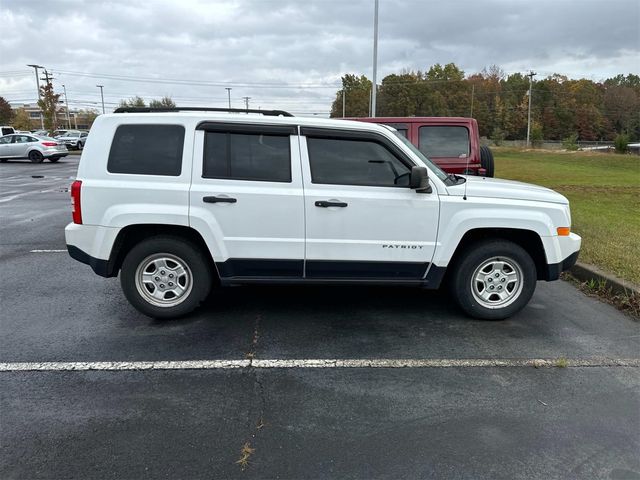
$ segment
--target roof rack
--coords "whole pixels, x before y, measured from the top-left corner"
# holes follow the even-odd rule
[[[237,113],[256,113],[268,116],[275,116],[294,117],[291,113],[281,110],[265,110],[249,109],[227,108],[199,107],[162,107],[158,108],[144,107],[119,107],[114,110],[114,113],[145,113],[168,112],[193,111],[218,112]]]

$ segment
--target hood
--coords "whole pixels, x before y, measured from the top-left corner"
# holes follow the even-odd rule
[[[562,204],[569,204],[568,200],[562,195],[548,188],[522,182],[492,178],[472,176],[464,176],[467,182],[466,189],[466,193],[467,197],[479,197],[548,202]],[[465,183],[447,188],[450,195],[459,195],[461,196],[465,194]]]

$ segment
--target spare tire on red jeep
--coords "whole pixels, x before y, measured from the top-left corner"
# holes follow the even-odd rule
[[[486,146],[481,146],[480,149],[481,165],[486,171],[485,177],[494,177],[495,168],[494,165],[494,159],[493,154],[490,148]]]

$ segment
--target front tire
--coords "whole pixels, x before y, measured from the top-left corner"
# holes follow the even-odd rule
[[[121,286],[126,297],[133,306],[142,313],[151,317],[162,319],[176,318],[191,313],[207,296],[211,290],[212,277],[209,259],[204,254],[201,249],[191,242],[180,237],[166,236],[158,236],[142,241],[129,251],[123,262],[120,274]]]
[[[82,142],[78,142],[76,149],[80,151],[83,150],[83,144]]]
[[[475,318],[487,320],[500,320],[510,317],[526,306],[535,291],[537,276],[535,264],[530,255],[520,245],[504,240],[487,240],[476,244],[468,245],[462,256],[453,266],[454,270],[450,285],[454,297],[463,311]]]
[[[30,152],[29,152],[28,156],[29,160],[33,163],[42,163],[44,159],[43,155],[40,151],[34,150]]]

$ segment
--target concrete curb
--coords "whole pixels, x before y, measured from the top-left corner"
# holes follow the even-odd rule
[[[640,297],[640,287],[628,281],[619,278],[611,274],[605,272],[595,266],[578,262],[570,270],[571,275],[577,279],[584,282],[592,280],[600,282],[605,282],[607,287],[610,287],[612,292],[615,294],[634,294]]]

